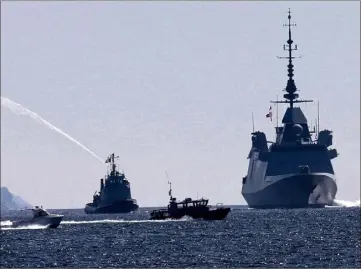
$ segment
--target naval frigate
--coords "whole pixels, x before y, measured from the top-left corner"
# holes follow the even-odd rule
[[[252,133],[252,145],[248,156],[249,164],[247,175],[242,179],[242,194],[249,207],[254,208],[290,208],[323,207],[327,205],[332,205],[337,191],[336,178],[331,160],[338,156],[337,149],[328,148],[332,145],[332,131],[326,129],[319,132],[319,119],[317,126],[313,131],[309,128],[307,120],[300,107],[295,106],[300,103],[313,102],[312,100],[300,100],[294,78],[293,51],[297,50],[297,45],[293,46],[293,41],[291,35],[291,27],[295,25],[291,20],[291,11],[288,10],[288,21],[285,25],[288,29],[288,36],[287,45],[284,45],[284,50],[288,52],[288,57],[280,57],[288,60],[288,79],[283,100],[271,101],[271,103],[278,103],[288,104],[282,120],[282,126],[275,126],[276,140],[272,142],[268,141],[264,132],[257,131]],[[272,118],[272,105],[266,117]]]
[[[109,164],[108,172],[104,179],[100,179],[100,192],[93,195],[93,202],[87,203],[84,209],[85,213],[90,214],[97,214],[104,213],[102,214],[115,213],[128,213],[137,210],[139,207],[136,200],[131,197],[130,183],[125,176],[125,174],[118,171],[117,166],[115,163],[115,159],[120,157],[113,153],[107,158],[106,163],[110,163]]]

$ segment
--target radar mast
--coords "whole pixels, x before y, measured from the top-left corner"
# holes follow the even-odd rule
[[[298,93],[296,93],[297,89],[294,79],[294,66],[293,61],[296,57],[292,55],[292,51],[298,50],[297,45],[293,46],[292,45],[293,43],[291,27],[295,27],[296,25],[297,24],[291,22],[291,11],[289,8],[288,15],[288,23],[287,23],[282,26],[287,27],[288,27],[288,36],[287,45],[283,45],[283,49],[288,52],[288,56],[282,57],[277,56],[280,59],[287,59],[288,61],[288,75],[287,73],[288,79],[287,84],[285,89],[286,93],[282,96],[287,100],[275,101],[271,101],[271,103],[289,103],[292,110],[294,103],[314,102],[312,101],[314,100],[297,100],[299,97]]]

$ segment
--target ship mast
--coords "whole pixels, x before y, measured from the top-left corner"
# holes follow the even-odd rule
[[[110,173],[113,175],[115,174],[116,170],[116,168],[115,159],[119,158],[119,156],[115,156],[115,154],[113,153],[106,159],[105,163],[110,163],[111,171]]]
[[[297,46],[296,44],[293,48],[292,44],[293,44],[291,27],[293,27],[297,25],[295,23],[291,23],[291,11],[289,8],[288,15],[288,23],[283,25],[288,28],[288,36],[287,45],[283,45],[283,49],[288,52],[288,56],[284,57],[277,57],[280,59],[287,59],[288,61],[288,75],[287,73],[288,79],[287,84],[285,89],[286,93],[282,96],[287,100],[275,101],[271,101],[271,103],[289,103],[292,110],[294,103],[314,102],[311,100],[297,100],[299,96],[297,92],[296,94],[297,88],[294,79],[294,70],[293,59],[295,59],[295,56],[291,55],[293,51],[298,50]]]
[[[288,52],[289,56],[287,57],[289,61],[288,68],[288,76],[289,78],[287,82],[286,90],[287,94],[284,94],[284,98],[290,101],[290,107],[293,108],[293,104],[295,99],[297,99],[299,95],[295,93],[297,90],[294,79],[293,80],[294,73],[293,75],[294,68],[293,70],[294,64],[293,66],[292,59],[295,58],[291,55],[293,50],[297,50],[297,46],[296,44],[294,48],[292,48],[293,39],[292,41],[291,32],[291,26],[296,26],[296,24],[291,23],[291,12],[289,8],[288,15],[288,22],[289,23],[284,26],[288,26],[289,32],[289,37],[287,41],[288,45]],[[284,45],[284,50],[286,50],[286,45]]]
[[[170,187],[169,192],[170,200],[172,200],[173,199],[172,194],[171,182],[168,181],[168,183]]]
[[[171,182],[169,181],[169,177],[166,169],[165,168],[165,172],[168,182],[168,183],[170,187],[168,194],[169,194],[170,198],[171,201],[173,199],[172,194]]]

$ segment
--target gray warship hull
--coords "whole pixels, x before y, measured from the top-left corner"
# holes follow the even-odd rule
[[[268,177],[264,180],[265,184],[262,188],[247,192],[243,192],[243,196],[250,208],[268,209],[273,208],[298,208],[319,207],[323,207],[327,205],[332,205],[337,191],[337,186],[334,179],[334,175],[325,173],[317,173],[313,174],[293,174]]]

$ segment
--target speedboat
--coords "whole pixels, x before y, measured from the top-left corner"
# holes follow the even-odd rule
[[[64,216],[63,215],[55,214],[51,214],[42,207],[36,206],[33,208],[28,210],[32,210],[33,218],[29,220],[25,220],[15,221],[11,224],[13,228],[29,226],[30,225],[36,225],[45,226],[48,228],[57,228],[60,224]]]

